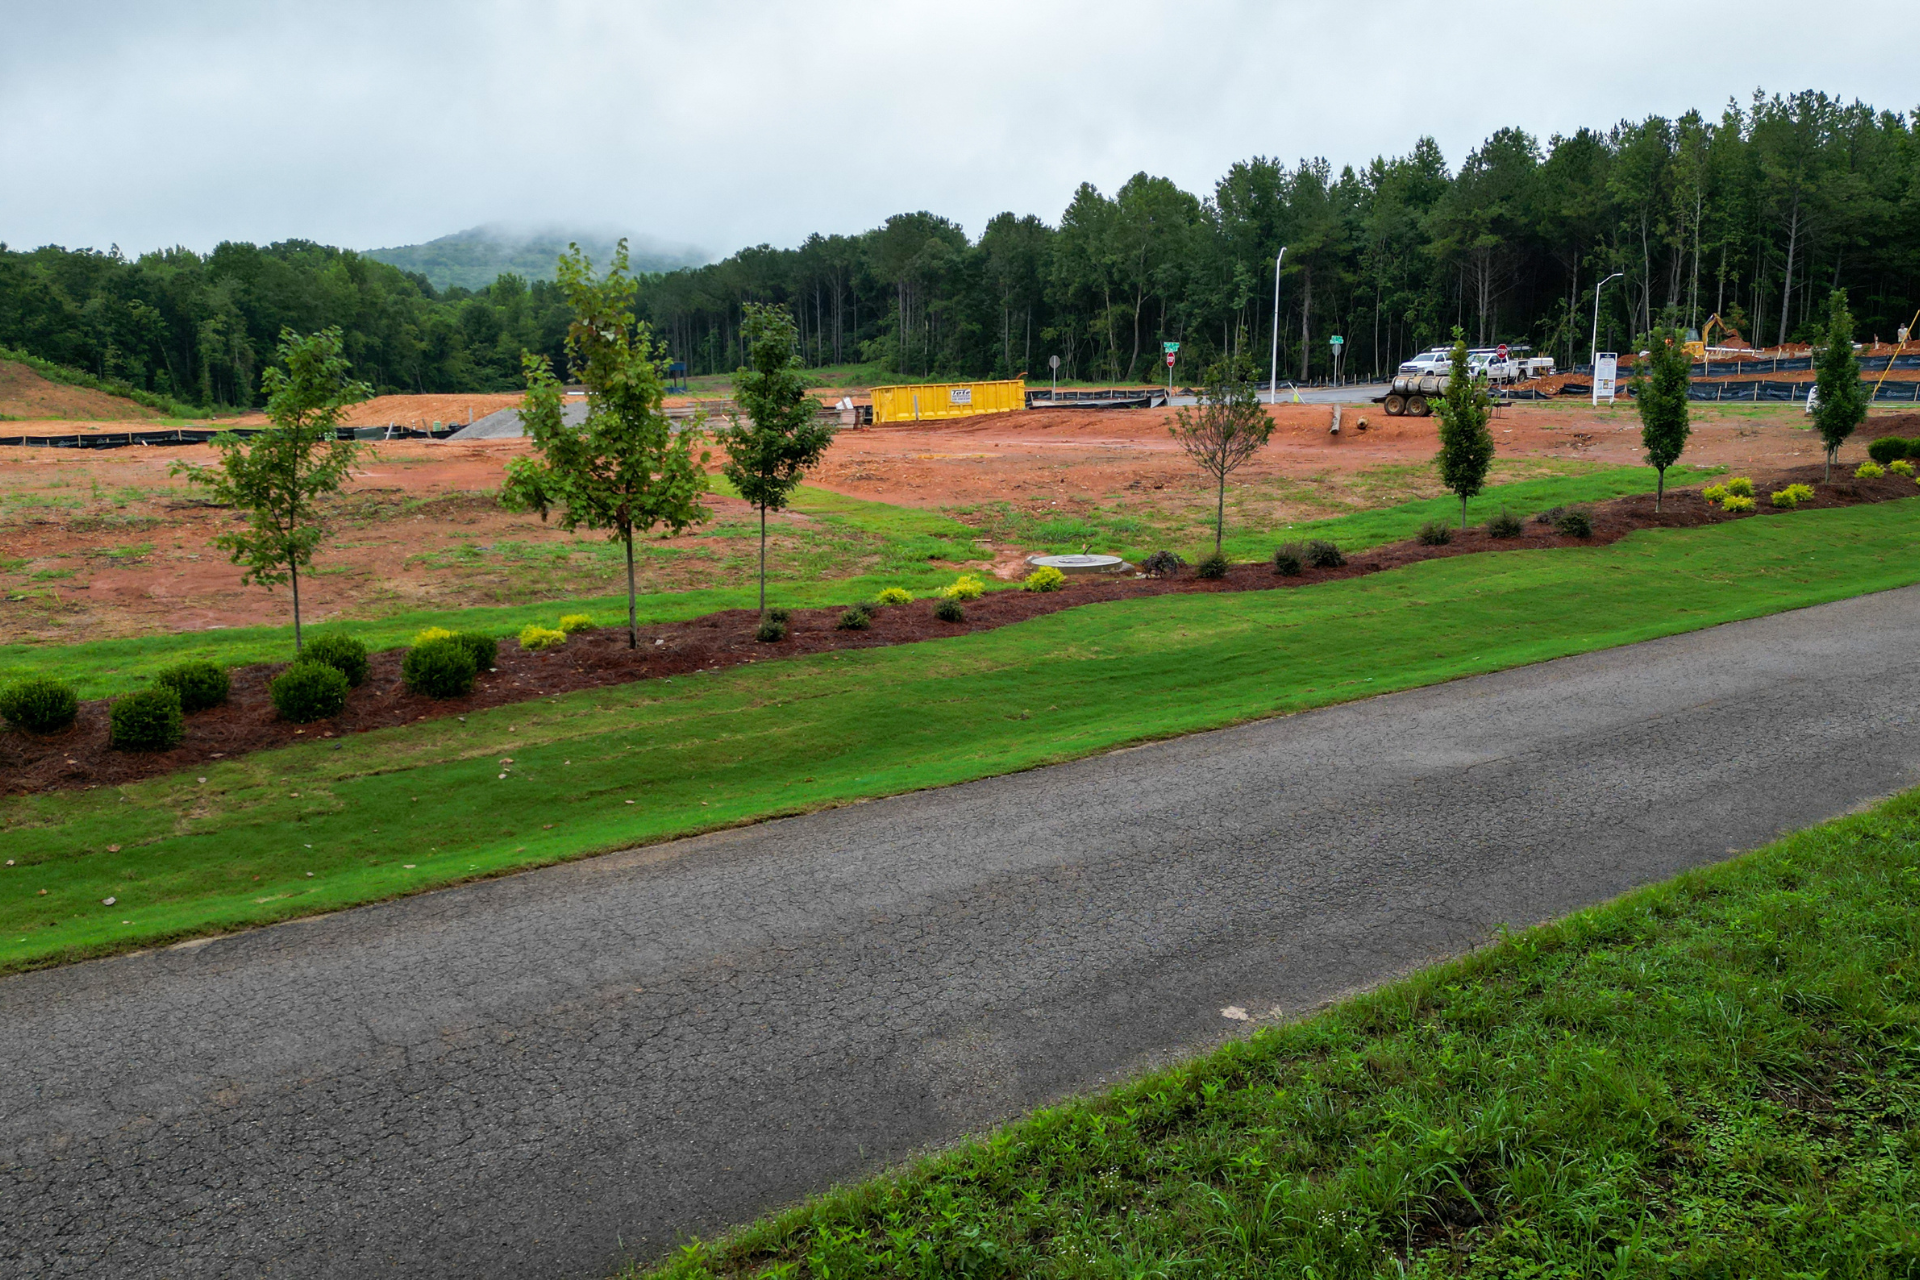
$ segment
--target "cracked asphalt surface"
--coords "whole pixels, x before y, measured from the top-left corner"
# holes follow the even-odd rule
[[[0,1274],[21,1275],[591,1277],[1005,1117],[1245,1031],[1222,1008],[1288,1014],[1484,941],[1502,923],[1535,923],[1840,813],[1920,779],[1919,588],[1911,588],[1032,771],[636,851],[183,947],[0,979]]]

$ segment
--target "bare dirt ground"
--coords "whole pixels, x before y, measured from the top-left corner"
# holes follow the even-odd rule
[[[71,431],[74,420],[112,423],[123,431],[127,421],[159,418],[159,414],[133,401],[106,393],[50,381],[28,366],[12,361],[0,361],[0,418],[24,422],[53,423]],[[6,434],[19,433],[10,424]]]
[[[173,461],[211,462],[206,445],[95,451],[0,448],[0,641],[76,639],[290,621],[288,593],[240,585],[240,570],[208,542],[236,518],[205,504],[167,469]],[[1177,546],[1212,518],[1211,490],[1167,433],[1167,410],[1042,410],[923,427],[844,430],[811,482],[852,496],[954,512],[999,542],[973,566],[1016,573],[1034,521],[1077,516],[1136,519]],[[378,615],[414,608],[521,602],[612,591],[625,573],[616,550],[597,534],[570,535],[499,506],[494,496],[507,460],[528,451],[524,440],[457,444],[411,441],[371,445],[332,513],[333,531],[302,591],[308,619]],[[1274,439],[1232,482],[1229,519],[1263,526],[1437,495],[1435,419],[1387,418],[1372,407],[1347,406],[1335,437],[1330,406],[1279,406]],[[1578,402],[1516,405],[1501,411],[1492,425],[1500,453],[1496,482],[1641,461],[1637,420],[1631,405],[1595,408]],[[1686,462],[1769,473],[1812,463],[1821,451],[1797,406],[1697,406]],[[685,537],[649,543],[640,571],[646,589],[670,590],[746,579],[752,551],[746,506],[715,495],[710,523]],[[860,572],[867,549],[822,540],[803,516],[776,520],[775,566],[828,578]],[[359,407],[355,421],[443,422],[518,402],[513,395],[383,398]],[[1920,417],[1877,413],[1841,453],[1851,466],[1877,434],[1920,435]]]

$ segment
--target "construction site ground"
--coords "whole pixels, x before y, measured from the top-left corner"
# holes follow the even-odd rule
[[[99,450],[0,448],[0,642],[79,639],[290,621],[288,591],[241,585],[241,570],[210,542],[238,519],[169,473],[174,462],[212,463],[216,451],[201,445]],[[1124,530],[1134,544],[1164,545],[1190,555],[1210,538],[1214,491],[1169,435],[1170,412],[1154,410],[1037,410],[928,425],[844,430],[808,482],[850,496],[946,512],[979,531],[974,558],[950,565],[1012,576],[1023,571],[1026,551]],[[327,506],[332,529],[302,590],[305,618],[372,617],[410,609],[523,603],[613,592],[625,582],[621,551],[598,533],[571,534],[500,505],[496,497],[505,462],[530,450],[524,439],[462,443],[411,441],[369,444],[345,491]],[[1226,515],[1234,527],[1282,530],[1287,523],[1438,495],[1435,418],[1388,418],[1371,406],[1345,406],[1340,434],[1330,435],[1333,407],[1279,405],[1273,441],[1231,479]],[[1625,401],[1611,407],[1575,402],[1524,403],[1501,409],[1492,425],[1499,451],[1494,483],[1641,462],[1637,415]],[[1798,405],[1696,406],[1685,462],[1763,474],[1811,463],[1821,450]],[[748,582],[755,566],[757,521],[743,502],[711,494],[709,522],[684,536],[646,542],[638,571],[648,591]],[[831,579],[885,569],[885,540],[788,512],[774,518],[770,569],[776,579]],[[513,395],[387,397],[360,407],[354,420],[455,421],[518,402]],[[1851,466],[1876,434],[1920,435],[1920,416],[1878,410],[1841,453]],[[46,423],[68,433],[85,423],[63,417]]]

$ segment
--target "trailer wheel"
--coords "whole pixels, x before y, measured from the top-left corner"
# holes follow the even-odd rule
[[[1416,394],[1407,400],[1406,409],[1409,414],[1422,417],[1430,415],[1431,409],[1428,399],[1423,395]]]
[[[1407,402],[1405,397],[1397,394],[1388,394],[1383,401],[1384,410],[1388,416],[1403,416],[1406,412]]]

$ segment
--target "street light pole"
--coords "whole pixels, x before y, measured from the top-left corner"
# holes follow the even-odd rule
[[[1270,353],[1270,405],[1277,405],[1277,349],[1278,327],[1278,302],[1281,265],[1287,247],[1282,246],[1276,259],[1274,277],[1272,325],[1272,337]]]
[[[1595,299],[1593,313],[1593,325],[1590,352],[1590,362],[1597,363],[1597,323],[1600,292],[1604,285],[1612,280],[1623,276],[1625,272],[1615,272],[1595,285]]]

